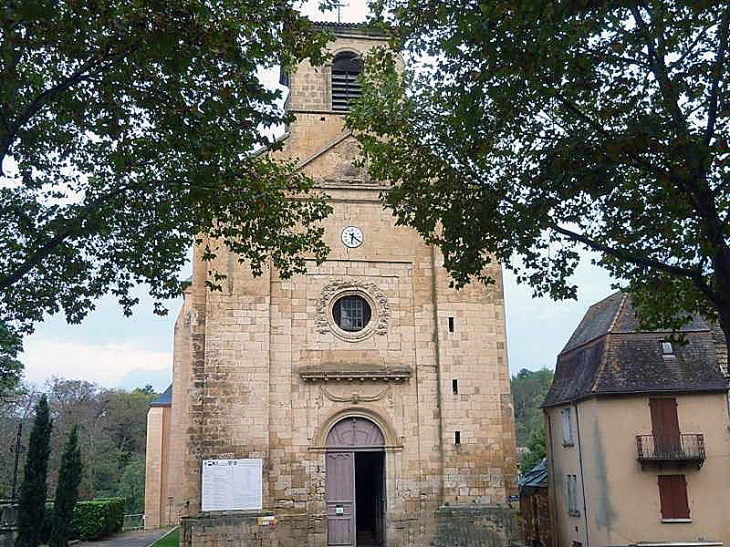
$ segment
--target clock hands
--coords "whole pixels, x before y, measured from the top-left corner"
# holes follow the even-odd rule
[[[359,247],[363,242],[363,235],[359,228],[352,226],[348,226],[343,229],[341,235],[341,241],[346,247],[353,248]]]

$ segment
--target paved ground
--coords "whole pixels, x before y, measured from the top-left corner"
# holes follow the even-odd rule
[[[168,532],[170,528],[145,531],[143,530],[119,533],[109,538],[100,541],[79,543],[78,546],[89,547],[147,547]]]

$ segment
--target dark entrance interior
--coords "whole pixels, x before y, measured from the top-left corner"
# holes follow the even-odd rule
[[[377,546],[383,546],[384,512],[385,508],[384,497],[384,451],[375,452],[355,452],[356,530],[356,547]]]

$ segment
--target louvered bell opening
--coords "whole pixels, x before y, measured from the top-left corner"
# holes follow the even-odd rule
[[[362,93],[362,89],[357,79],[360,74],[355,74],[344,72],[339,73],[335,72],[332,77],[332,107],[334,111],[342,112],[346,112],[350,110],[350,104],[352,100],[361,97]]]
[[[362,96],[362,90],[358,80],[361,70],[361,64],[360,59],[353,54],[346,53],[337,56],[334,61],[333,65],[332,80],[332,109],[336,112],[348,112],[352,101]]]

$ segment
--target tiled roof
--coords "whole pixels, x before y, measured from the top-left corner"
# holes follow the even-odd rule
[[[150,407],[171,406],[172,402],[172,383],[168,387],[160,396],[150,403]]]
[[[718,364],[716,338],[710,325],[700,317],[695,318],[680,329],[684,337],[684,344],[673,343],[673,355],[663,355],[662,344],[671,333],[667,331],[641,331],[630,298],[624,293],[618,292],[590,307],[563,350],[558,357],[554,379],[543,406],[548,407],[567,403],[591,396],[634,393],[727,391],[727,384]],[[719,351],[726,351],[723,345]]]

